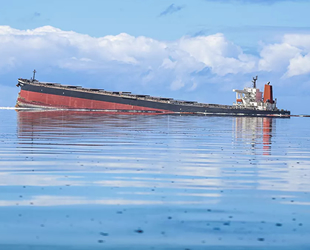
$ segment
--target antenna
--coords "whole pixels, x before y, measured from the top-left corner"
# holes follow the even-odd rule
[[[252,81],[253,83],[253,88],[256,88],[256,82],[258,78],[258,76],[257,75],[254,79],[254,76]]]
[[[33,79],[32,79],[34,82],[35,78],[36,70],[34,68],[33,75]]]

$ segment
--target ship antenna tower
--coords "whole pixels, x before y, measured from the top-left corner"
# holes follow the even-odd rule
[[[33,79],[31,80],[35,81],[35,77],[36,71],[34,68],[33,75]]]
[[[256,78],[253,77],[253,82],[252,80],[253,84],[253,88],[256,88],[256,82],[258,78],[258,76],[254,77]]]

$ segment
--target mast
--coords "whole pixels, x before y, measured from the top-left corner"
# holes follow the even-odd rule
[[[256,82],[258,78],[258,76],[257,75],[254,79],[254,76],[252,81],[253,83],[253,88],[256,88]]]
[[[32,81],[35,81],[35,77],[36,71],[34,68]]]

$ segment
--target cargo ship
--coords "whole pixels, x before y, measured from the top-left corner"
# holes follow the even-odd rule
[[[58,83],[42,82],[35,79],[35,72],[34,70],[32,79],[27,79],[19,78],[16,86],[21,88],[17,100],[16,107],[20,107],[40,109],[57,109],[80,110],[85,110],[126,113],[168,114],[185,114],[206,115],[257,116],[290,116],[290,111],[277,109],[276,104],[277,101],[273,99],[273,89],[269,82],[265,85],[263,94],[256,86],[257,77],[253,79],[253,86],[242,90],[233,90],[236,94],[236,102],[232,105],[210,104],[193,101],[176,100],[171,98],[157,97],[148,95],[136,94],[129,92],[115,92],[102,89],[84,88],[80,86],[64,85]]]

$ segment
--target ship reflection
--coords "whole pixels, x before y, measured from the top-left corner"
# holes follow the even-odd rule
[[[98,138],[128,138],[136,132],[147,137],[153,130],[163,135],[173,129],[184,128],[182,129],[193,128],[209,128],[217,118],[197,117],[186,117],[163,115],[148,115],[147,120],[144,114],[138,115],[118,114],[100,112],[80,111],[18,111],[18,135],[21,140],[19,144],[28,143],[36,139],[53,140],[60,140],[69,141],[74,138],[81,140],[88,139],[88,145],[92,145],[91,142],[98,142]],[[236,143],[243,145],[250,145],[251,149],[251,154],[259,154],[270,155],[271,151],[272,137],[274,131],[276,119],[263,117],[226,117],[225,120],[230,119],[233,121],[232,133]],[[221,131],[226,128],[216,127]],[[262,148],[262,152],[258,151]]]
[[[17,114],[18,128],[17,132],[18,138],[18,147],[21,153],[43,154],[65,154],[69,152],[73,154],[77,154],[81,151],[86,152],[101,152],[107,148],[115,150],[118,146],[123,149],[124,147],[135,148],[129,146],[141,143],[147,143],[154,131],[160,131],[161,134],[166,134],[169,129],[169,123],[171,117],[164,115],[132,115],[114,114],[110,112],[72,111],[19,111]]]
[[[257,146],[263,144],[262,150],[263,148],[263,155],[271,155],[271,149],[273,130],[275,126],[276,119],[272,118],[264,117],[235,117],[235,136],[237,140],[240,139],[245,143],[251,145],[253,153],[256,153]]]
[[[18,136],[32,136],[48,135],[48,132],[53,133],[52,137],[64,137],[69,135],[74,136],[73,131],[79,134],[81,128],[85,132],[96,132],[109,133],[113,131],[116,132],[122,132],[121,127],[131,127],[135,128],[139,124],[141,115],[151,116],[151,113],[149,114],[144,113],[132,115],[127,113],[123,113],[82,111],[18,111]],[[157,117],[156,113],[153,113],[154,120]],[[167,116],[157,116],[159,117],[166,117],[160,120],[165,120]],[[147,128],[153,125],[152,124],[148,124]]]

